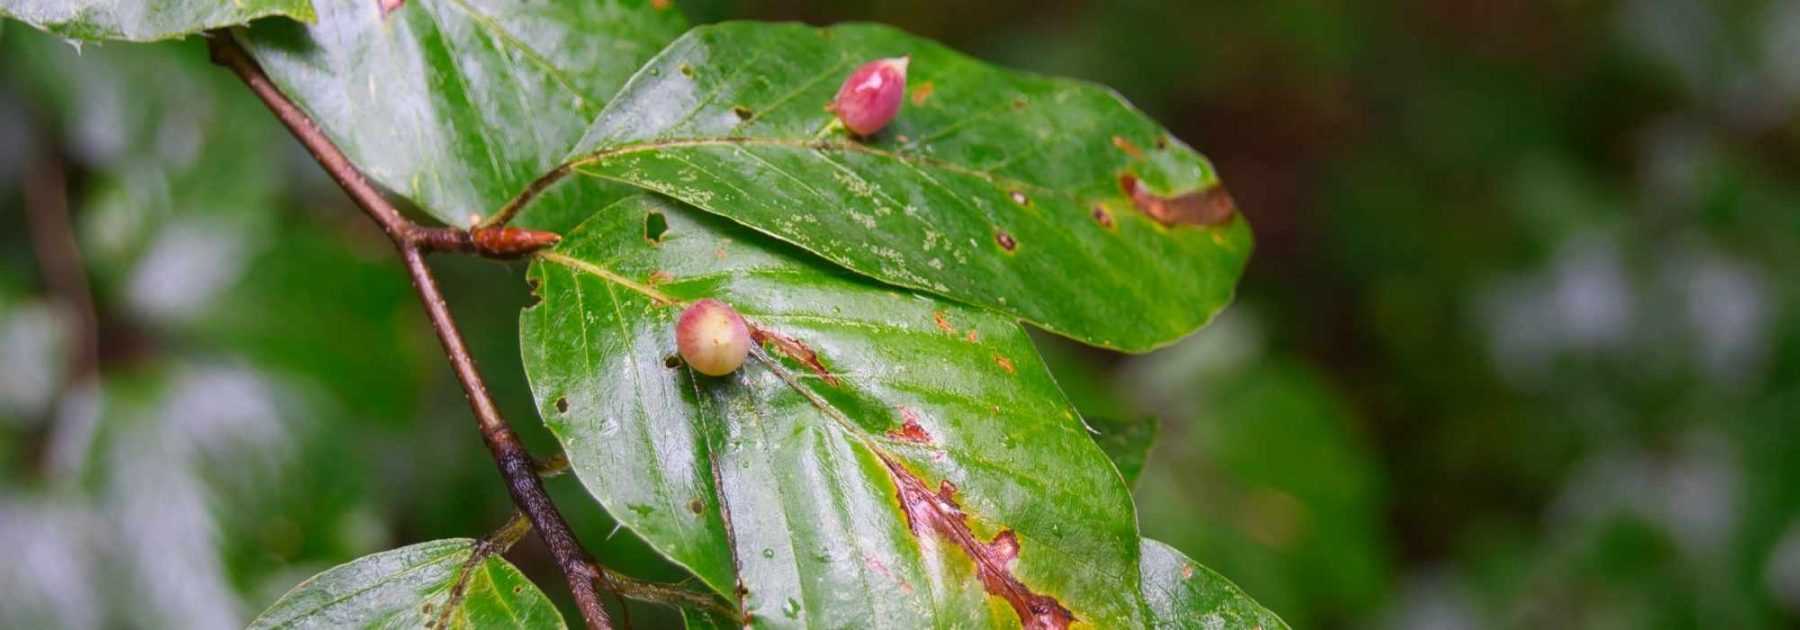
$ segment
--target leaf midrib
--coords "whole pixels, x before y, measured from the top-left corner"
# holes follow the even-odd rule
[[[899,460],[896,454],[885,448],[879,438],[866,432],[837,407],[800,383],[797,377],[759,347],[752,345],[750,354],[765,366],[791,389],[801,396],[840,427],[848,437],[868,449],[879,457]],[[562,265],[571,270],[585,272],[606,282],[615,283],[654,301],[671,300],[663,306],[675,306],[681,303],[656,290],[632,281],[604,267],[557,252],[541,252],[536,255],[548,262]],[[1033,541],[1044,548],[1053,548],[1034,534],[1000,524],[1021,539]],[[983,562],[965,549],[964,554],[973,562]],[[742,579],[741,571],[734,563],[733,570],[738,579]],[[892,477],[890,472],[890,481],[897,485],[905,482]],[[610,295],[616,308],[618,304],[617,295]],[[735,549],[735,540],[731,546]]]

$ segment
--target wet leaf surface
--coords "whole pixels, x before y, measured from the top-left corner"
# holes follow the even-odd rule
[[[287,22],[257,23],[240,38],[280,88],[312,116],[353,162],[376,182],[412,201],[434,218],[451,225],[467,226],[470,215],[490,212],[562,158],[581,136],[584,128],[631,73],[686,27],[678,10],[646,0],[603,0],[592,2],[518,2],[511,0],[410,0],[386,15],[374,0],[317,0],[319,20],[310,26]],[[604,206],[622,188],[591,185],[563,186],[552,192],[553,205],[581,215]],[[559,215],[535,217],[536,226],[571,227],[578,220]]]
[[[182,37],[210,29],[243,24],[257,18],[272,16],[284,16],[305,21],[314,20],[314,11],[310,0],[235,0],[228,2],[217,0],[0,0],[0,17],[16,19],[61,37],[88,40],[154,41]]]
[[[1275,630],[1289,627],[1277,615],[1258,604],[1227,579],[1193,561],[1174,548],[1154,540],[1143,538],[1141,564],[1143,591],[1152,612],[1152,626],[1156,628],[1181,629],[1214,629]]]
[[[965,620],[974,625],[1054,627],[1070,618],[1099,627],[1142,627],[1145,607],[1138,595],[1138,540],[1129,491],[1051,379],[1021,326],[1004,316],[883,287],[737,225],[669,200],[644,195],[600,212],[533,264],[527,276],[543,302],[522,313],[521,344],[538,409],[565,448],[577,477],[620,521],[725,597],[737,601],[758,625],[927,627],[944,620]],[[727,377],[701,377],[680,364],[673,332],[681,304],[708,297],[728,302],[754,327],[772,334],[743,368]],[[646,220],[665,226],[657,241],[643,239]]]
[[[652,60],[598,117],[570,159],[577,172],[656,190],[780,238],[862,274],[1008,313],[1079,341],[1129,351],[1147,351],[1193,332],[1227,304],[1252,246],[1249,226],[1235,211],[1209,163],[1108,88],[1000,69],[891,28],[858,24],[819,29],[790,24],[728,23],[694,29]],[[909,95],[898,116],[871,138],[852,138],[824,108],[845,76],[861,62],[909,54]],[[554,202],[527,211],[562,212]]]
[[[366,556],[321,573],[295,587],[248,625],[253,630],[280,628],[510,628],[565,629],[565,623],[550,600],[509,563],[499,556],[488,556],[470,566],[469,561],[478,544],[470,539],[451,539],[422,543]],[[465,589],[458,598],[451,593],[466,565],[469,572]]]

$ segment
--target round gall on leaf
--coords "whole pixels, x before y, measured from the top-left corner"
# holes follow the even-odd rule
[[[719,376],[730,374],[743,364],[750,348],[751,340],[747,326],[737,312],[719,300],[703,299],[689,306],[679,317],[676,328],[676,338],[679,351],[686,363],[696,371],[711,376]]]
[[[897,114],[904,96],[908,56],[875,60],[858,67],[843,83],[829,107],[850,131],[860,136],[872,135],[881,129]]]

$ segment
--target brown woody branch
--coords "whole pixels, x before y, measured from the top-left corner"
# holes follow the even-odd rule
[[[506,257],[522,255],[556,242],[556,235],[509,228],[480,228],[470,231],[421,227],[407,219],[364,177],[306,113],[281,93],[271,80],[226,31],[212,31],[208,39],[213,61],[232,70],[267,106],[350,197],[390,237],[399,252],[438,337],[470,403],[483,438],[502,475],[515,505],[525,513],[560,567],[589,629],[610,630],[610,621],[600,601],[596,583],[605,579],[544,490],[536,471],[538,466],[498,411],[487,390],[423,255],[428,251],[459,251]]]
[[[63,382],[65,389],[74,387],[96,372],[99,360],[97,316],[85,269],[69,215],[66,178],[62,160],[48,155],[31,167],[26,177],[23,192],[28,225],[34,250],[48,293],[76,326],[70,332],[74,341]]]

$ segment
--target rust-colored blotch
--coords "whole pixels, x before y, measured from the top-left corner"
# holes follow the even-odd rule
[[[1236,214],[1235,203],[1228,191],[1221,185],[1170,197],[1161,196],[1149,191],[1134,175],[1126,174],[1120,177],[1120,187],[1136,208],[1165,226],[1188,225],[1210,226],[1224,224]]]

